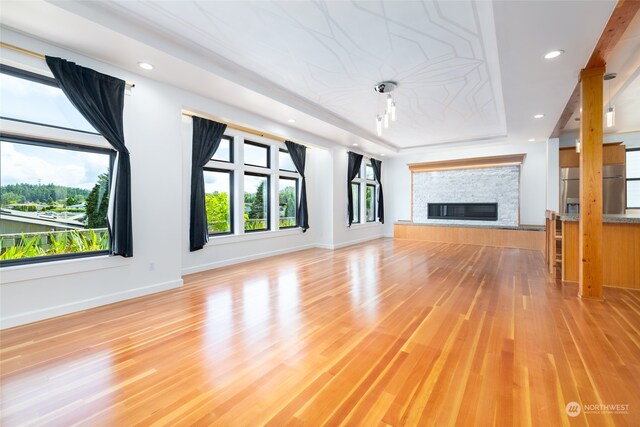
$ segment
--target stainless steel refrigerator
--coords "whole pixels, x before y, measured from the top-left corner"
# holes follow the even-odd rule
[[[626,204],[625,195],[625,165],[603,165],[603,214],[624,214]],[[560,179],[560,213],[579,213],[579,184],[580,180],[579,173],[579,168],[574,167],[572,168],[561,168]]]

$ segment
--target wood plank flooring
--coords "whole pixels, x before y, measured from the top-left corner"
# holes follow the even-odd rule
[[[76,425],[221,425],[236,426],[335,425],[390,426],[637,425],[640,419],[640,291],[605,288],[605,302],[579,300],[576,286],[561,286],[547,276],[542,252],[525,250],[383,239],[334,251],[315,249],[187,276],[185,287],[1,332],[1,425]],[[565,406],[574,400],[582,411],[575,417],[568,417]],[[627,405],[613,414],[592,405]]]

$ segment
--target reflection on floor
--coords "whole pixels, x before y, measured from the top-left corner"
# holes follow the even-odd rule
[[[546,277],[543,255],[535,251],[382,239],[335,251],[311,250],[190,275],[184,288],[5,331],[1,335],[2,426],[31,422],[65,426],[78,422],[93,425],[175,424],[220,425],[352,424],[367,425],[560,425],[569,421],[566,406],[573,400],[583,407],[575,419],[591,424],[633,423],[640,415],[640,292],[607,288],[604,303],[578,300],[576,287],[558,285]],[[589,405],[629,405],[623,414],[605,414]]]

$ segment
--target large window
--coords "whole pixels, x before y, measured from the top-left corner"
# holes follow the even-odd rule
[[[208,231],[210,235],[221,234],[229,234],[233,232],[233,215],[232,192],[233,187],[232,182],[232,172],[227,170],[209,169],[204,169],[205,191],[205,202],[207,217]]]
[[[257,231],[269,229],[270,207],[269,199],[270,189],[269,175],[245,173],[244,180],[244,219],[245,231]]]
[[[111,174],[115,153],[71,104],[53,79],[3,65],[0,69],[0,114],[4,124],[0,139],[0,263],[3,266],[109,253],[107,219]],[[66,140],[60,141],[60,135],[64,135]]]
[[[378,184],[375,179],[374,172],[369,158],[363,158],[361,166],[356,177],[352,182],[351,187],[353,202],[352,208],[353,210],[353,224],[366,222],[369,223],[377,222],[377,190]]]
[[[266,232],[298,227],[296,219],[300,178],[283,143],[262,137],[258,137],[236,130],[228,128],[217,150],[204,168],[206,208],[209,234],[215,238],[230,235],[236,236]]]
[[[285,228],[296,227],[297,225],[296,218],[298,186],[298,179],[293,178],[279,177],[279,228]]]
[[[640,209],[640,148],[628,149],[626,155],[626,173],[627,179],[626,184],[627,198],[627,209]]]

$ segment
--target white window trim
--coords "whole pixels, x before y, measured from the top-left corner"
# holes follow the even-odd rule
[[[279,177],[294,178],[298,180],[298,189],[300,189],[300,173],[292,172],[279,169],[279,149],[286,149],[285,144],[271,139],[250,134],[233,129],[227,129],[224,135],[232,138],[233,162],[210,160],[204,167],[230,171],[233,173],[233,183],[232,194],[234,211],[232,212],[234,227],[233,233],[227,234],[210,234],[208,245],[254,240],[262,238],[272,238],[278,236],[301,233],[301,226],[281,228],[279,226]],[[269,215],[270,229],[266,230],[245,232],[244,227],[244,176],[245,172],[265,175],[269,176],[270,211]],[[269,168],[244,164],[244,144],[245,140],[269,146]],[[298,203],[300,195],[298,193],[296,200]]]

